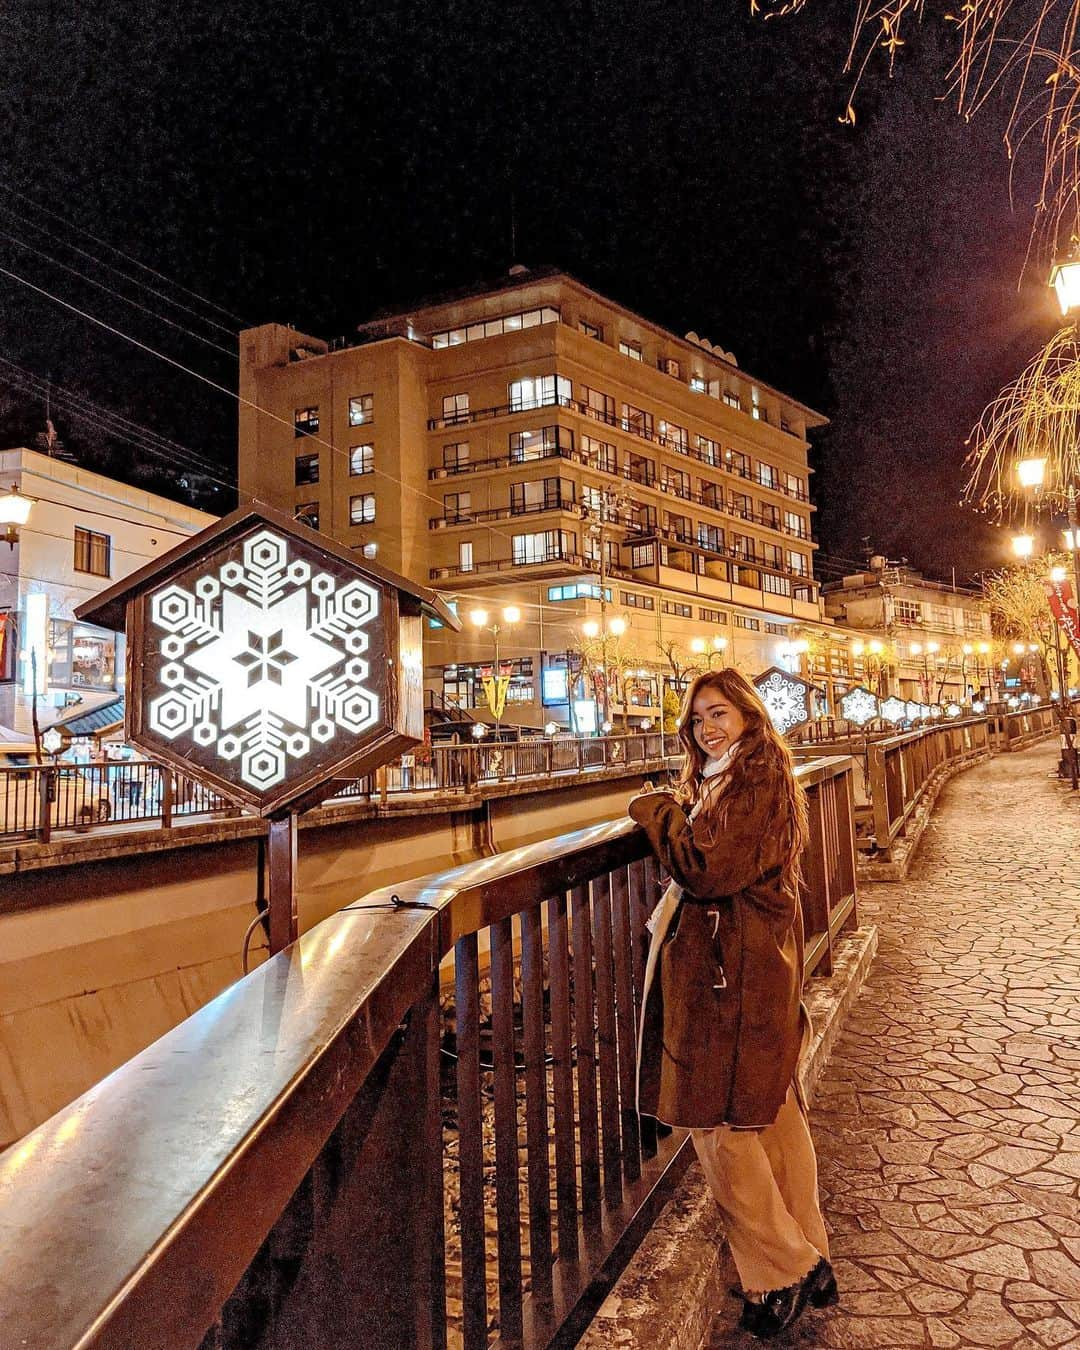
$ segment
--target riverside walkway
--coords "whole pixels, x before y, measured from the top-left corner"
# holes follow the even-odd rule
[[[1018,754],[1001,756],[955,778],[945,789],[905,883],[865,885],[860,896],[863,921],[879,925],[879,955],[817,1090],[812,1122],[842,1304],[833,1313],[809,1313],[783,1344],[837,1347],[1037,1347],[1080,1349],[1080,802],[1049,778],[1057,751],[1045,745]],[[740,1344],[731,1303],[718,1315],[711,1349]]]

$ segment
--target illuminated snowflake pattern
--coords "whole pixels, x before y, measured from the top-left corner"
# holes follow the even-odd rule
[[[857,686],[840,699],[842,717],[860,726],[864,726],[879,715],[877,698],[865,687]]]
[[[880,715],[890,723],[896,724],[904,720],[906,713],[906,705],[904,701],[895,697],[890,697],[881,704]]]
[[[785,675],[777,669],[754,683],[777,731],[783,734],[808,721],[810,717],[808,702],[809,687],[802,681]]]
[[[379,695],[369,688],[368,628],[379,615],[379,592],[359,578],[342,581],[299,557],[290,558],[289,541],[265,527],[244,541],[241,561],[230,561],[198,577],[189,590],[173,581],[149,595],[150,628],[160,630],[161,692],[148,703],[148,726],[171,742],[188,735],[197,746],[227,761],[240,760],[239,779],[261,793],[284,781],[289,760],[299,760],[340,733],[359,734],[379,722]]]

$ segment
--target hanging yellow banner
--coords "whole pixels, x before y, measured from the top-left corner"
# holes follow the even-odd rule
[[[505,709],[507,694],[510,683],[510,676],[483,676],[482,681],[482,686],[485,697],[493,717],[497,720],[501,719]]]

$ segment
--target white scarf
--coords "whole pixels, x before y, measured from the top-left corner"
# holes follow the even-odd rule
[[[720,757],[707,759],[701,772],[702,783],[726,772],[730,766],[738,750],[738,742],[733,742]],[[699,793],[697,800],[689,813],[689,817],[692,821],[697,815],[703,800],[703,795]]]

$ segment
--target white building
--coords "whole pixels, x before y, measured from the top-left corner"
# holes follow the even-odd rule
[[[39,727],[43,729],[74,710],[88,711],[118,699],[124,687],[123,639],[105,630],[74,621],[75,607],[212,523],[217,517],[29,449],[0,450],[0,492],[13,488],[34,502],[27,525],[20,528],[18,542],[9,550],[0,542],[0,737],[30,736],[35,670]]]

